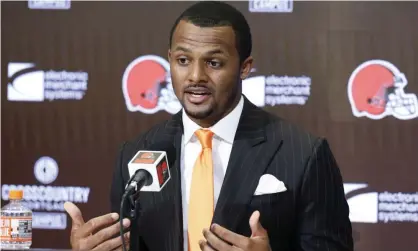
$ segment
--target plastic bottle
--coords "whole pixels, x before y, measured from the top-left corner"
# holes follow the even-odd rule
[[[18,250],[29,249],[32,243],[32,211],[24,206],[21,201],[23,197],[23,190],[10,190],[9,195],[10,203],[6,205],[1,209],[0,230],[0,245],[1,249]]]

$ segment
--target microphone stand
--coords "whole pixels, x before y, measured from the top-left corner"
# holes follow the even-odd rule
[[[137,221],[139,219],[140,205],[140,201],[139,196],[141,188],[145,185],[146,181],[145,179],[142,179],[137,182],[136,181],[132,182],[130,186],[126,190],[122,197],[120,215],[120,237],[123,238],[123,234],[127,231],[123,229],[122,222],[125,215],[130,220],[131,224],[129,229],[130,233],[130,246],[129,250],[134,251],[139,251],[139,231]],[[123,251],[128,251],[123,243]],[[130,184],[130,182],[127,183]]]
[[[130,233],[130,250],[133,251],[140,251],[139,248],[138,238],[139,234],[139,230],[138,226],[137,221],[139,218],[140,205],[139,194],[139,188],[136,192],[129,196],[130,208],[130,213],[129,217],[131,222]]]

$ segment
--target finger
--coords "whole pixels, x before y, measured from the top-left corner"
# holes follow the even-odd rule
[[[216,250],[220,250],[224,251],[229,250],[231,249],[231,245],[227,243],[221,239],[213,233],[207,229],[204,229],[203,232],[203,236],[205,237],[207,244],[208,244]]]
[[[78,235],[79,236],[83,238],[88,236],[93,232],[102,228],[108,226],[116,221],[119,217],[120,216],[116,213],[111,213],[104,215],[94,218],[90,220],[81,227],[79,228]]]
[[[92,251],[111,250],[115,249],[118,250],[123,250],[122,245],[122,241],[120,237],[120,236],[114,238],[102,243],[93,249],[92,250]],[[129,243],[130,233],[129,235],[129,232],[124,234],[124,239],[125,243]],[[127,249],[128,251],[128,246]]]
[[[125,244],[126,250],[130,251],[128,250],[130,250],[130,243],[129,238],[127,239],[125,239]],[[113,250],[114,251],[124,251],[123,248],[122,244],[121,246]]]
[[[264,229],[259,220],[260,218],[260,212],[258,211],[254,211],[249,220],[249,223],[252,233],[251,237],[264,237],[268,236],[267,231]]]
[[[212,248],[211,248],[207,242],[203,240],[200,240],[199,242],[199,246],[201,250],[202,251],[216,251]]]
[[[89,237],[89,242],[93,243],[94,244],[93,247],[98,244],[102,243],[112,238],[115,234],[120,232],[120,225],[119,220],[118,222],[109,227],[103,229],[99,231],[95,234],[93,236]],[[123,223],[124,229],[128,228],[130,225],[130,221],[127,219],[123,219]],[[116,237],[113,238],[119,238],[120,240],[120,235],[119,235]]]
[[[80,227],[85,223],[80,210],[76,205],[71,202],[65,202],[64,204],[64,208],[71,218],[72,220],[72,229],[70,230],[74,231],[78,229]]]
[[[127,237],[124,236],[124,239],[126,250],[130,250],[130,233],[128,233],[130,232],[126,233]],[[120,246],[115,249],[111,250],[114,251],[124,251],[123,248],[122,243]]]
[[[211,232],[215,234],[221,239],[237,247],[242,248],[247,247],[249,244],[249,238],[235,233],[217,224],[213,224],[211,227]]]

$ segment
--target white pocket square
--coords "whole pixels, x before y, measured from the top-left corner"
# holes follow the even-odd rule
[[[278,180],[277,178],[270,174],[264,174],[266,175],[262,175],[259,181],[259,183],[254,194],[254,195],[258,195],[269,194],[278,193],[286,191],[287,189],[282,181]]]

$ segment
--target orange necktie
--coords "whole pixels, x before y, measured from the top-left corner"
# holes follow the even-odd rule
[[[195,131],[195,133],[201,144],[202,150],[196,161],[193,171],[190,192],[188,225],[189,251],[200,251],[199,241],[204,239],[202,232],[204,228],[209,228],[212,220],[214,208],[213,168],[212,153],[212,140],[214,133],[208,130],[202,129]]]

